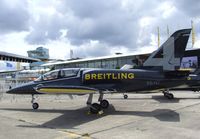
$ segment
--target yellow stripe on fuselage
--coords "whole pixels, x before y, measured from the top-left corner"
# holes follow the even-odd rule
[[[63,89],[59,88],[61,89],[49,88],[41,88],[43,89],[39,89],[38,92],[45,93],[59,93],[74,94],[81,94],[79,93],[84,94],[93,93],[97,91],[93,90],[85,89]]]

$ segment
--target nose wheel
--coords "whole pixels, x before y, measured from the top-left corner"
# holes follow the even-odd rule
[[[127,99],[128,97],[128,95],[126,94],[124,94],[124,99]]]
[[[36,101],[35,103],[35,99],[34,94],[32,94],[32,98],[31,102],[32,104],[32,108],[35,110],[39,108],[39,105]]]
[[[39,108],[39,104],[37,103],[33,103],[32,106],[33,109],[35,110]]]

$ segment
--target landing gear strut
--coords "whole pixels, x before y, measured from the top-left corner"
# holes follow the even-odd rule
[[[90,109],[90,113],[95,114],[102,114],[103,112],[102,108],[103,109],[107,109],[109,106],[109,102],[105,99],[103,99],[103,94],[101,91],[100,94],[98,101],[100,102],[100,104],[96,103],[92,103],[93,95],[94,94],[90,94],[87,101],[87,105],[89,105]]]
[[[171,93],[169,93],[169,89],[168,89],[164,91],[163,92],[164,96],[169,99],[174,99],[174,95]]]
[[[33,102],[35,101],[34,94],[32,94],[32,98],[31,102],[32,104],[32,108],[35,110],[39,108],[39,104],[37,102]]]

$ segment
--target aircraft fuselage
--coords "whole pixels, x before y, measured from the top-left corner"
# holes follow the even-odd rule
[[[179,77],[168,77],[164,72],[145,70],[139,70],[135,69],[127,70],[120,70],[112,69],[114,70],[100,69],[91,69],[93,70],[85,69],[80,69],[75,76],[63,77],[59,75],[58,78],[46,80],[42,79],[12,89],[7,93],[24,94],[36,94],[41,93],[43,94],[56,93],[82,94],[91,92],[102,91],[128,92],[141,91],[148,91],[166,88],[171,88],[183,84],[187,79],[185,76],[181,78]],[[60,74],[63,70],[59,70],[56,74]]]

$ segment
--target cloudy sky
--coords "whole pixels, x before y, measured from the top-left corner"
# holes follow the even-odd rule
[[[42,46],[49,49],[51,58],[58,58],[65,59],[69,58],[70,53],[70,49],[72,49],[75,57],[90,57],[112,55],[118,52],[124,53],[141,52],[149,52],[155,50],[157,47],[157,27],[160,26],[161,43],[167,39],[167,25],[171,34],[178,29],[191,27],[191,20],[193,20],[196,34],[196,42],[194,47],[200,47],[200,0],[194,0],[129,0],[57,0],[0,0],[0,51],[4,51],[27,56],[27,50],[33,50],[40,46]]]

